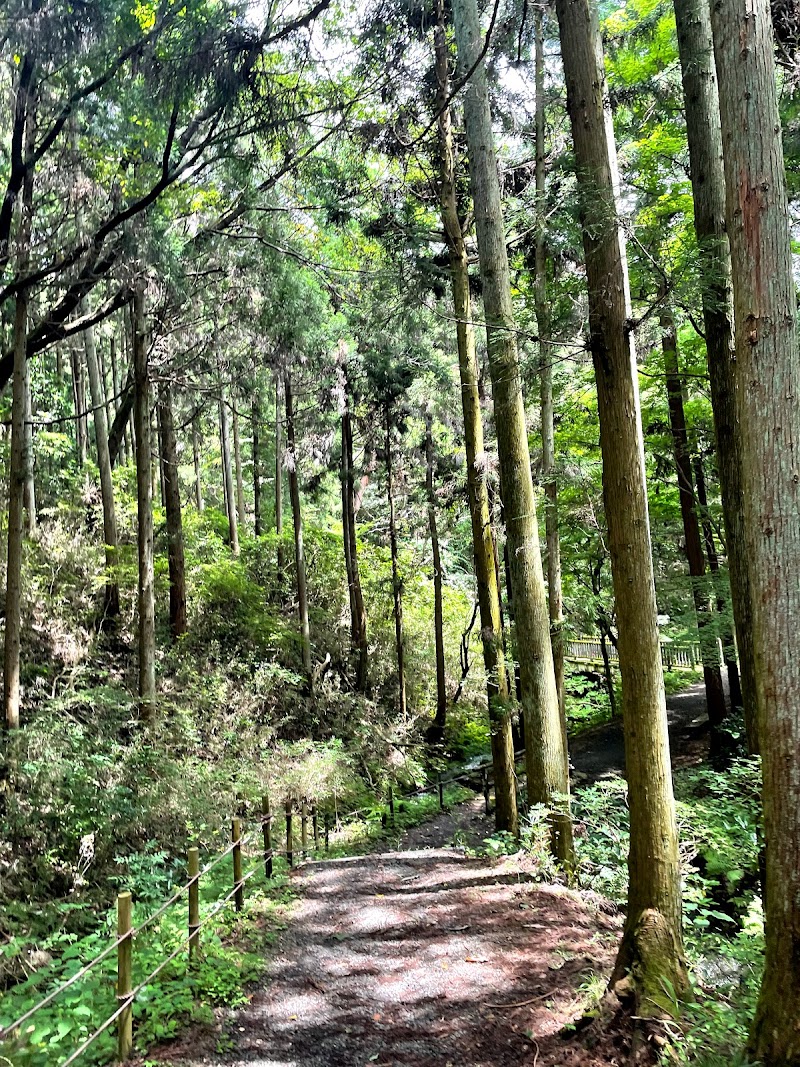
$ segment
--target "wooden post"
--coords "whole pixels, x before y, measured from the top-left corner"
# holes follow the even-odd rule
[[[130,934],[132,923],[132,898],[130,892],[122,892],[117,897],[118,917],[118,937],[125,937],[118,946],[117,998],[121,1005],[132,992],[132,941]],[[118,1060],[123,1061],[129,1057],[132,1049],[132,1004],[128,1004],[121,1013],[118,1019]]]
[[[312,827],[314,843],[314,851],[319,852],[319,836],[318,813],[316,804],[314,804],[311,809],[312,821]]]
[[[199,954],[199,928],[200,924],[199,903],[199,849],[191,846],[188,850],[188,873],[189,877],[188,898],[189,962],[196,959]]]
[[[232,853],[233,859],[234,897],[235,908],[237,912],[242,911],[244,900],[244,887],[242,883],[241,825],[241,820],[237,816],[231,822],[231,835],[234,846]]]
[[[438,780],[439,804],[441,810],[444,810],[444,789],[443,778],[441,773],[439,773]]]
[[[485,804],[485,814],[488,815],[490,811],[490,792],[488,771],[485,767],[482,774],[483,793]]]
[[[273,872],[272,839],[272,818],[270,806],[269,796],[265,794],[262,798],[262,823],[263,839],[265,874],[267,880],[271,879]]]
[[[388,799],[390,822],[393,829],[395,826],[395,812],[393,788],[390,784],[388,791]]]
[[[301,803],[301,847],[302,857],[305,861],[308,851],[308,829],[307,825],[308,819],[308,812],[307,803],[304,798]]]
[[[286,832],[286,853],[288,866],[291,868],[293,865],[293,857],[292,808],[292,803],[290,799],[285,802]]]

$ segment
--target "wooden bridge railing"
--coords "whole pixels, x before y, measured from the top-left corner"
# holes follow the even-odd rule
[[[690,669],[702,665],[699,642],[676,642],[664,640],[661,644],[663,666],[668,669]],[[602,645],[599,638],[587,637],[577,637],[566,644],[566,659],[579,663],[603,663]],[[618,651],[610,641],[605,644],[609,660],[613,663],[618,662]]]

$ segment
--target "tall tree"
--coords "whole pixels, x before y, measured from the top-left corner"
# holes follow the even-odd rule
[[[154,557],[153,501],[150,409],[151,395],[145,305],[145,289],[143,281],[135,284],[132,311],[135,398],[134,413],[136,448],[138,542],[138,605],[139,711],[141,722],[152,726],[156,717]]]
[[[569,778],[567,753],[553,665],[548,608],[543,574],[510,285],[510,275],[484,60],[480,57],[480,30],[476,0],[455,0],[453,10],[459,65],[464,74],[474,69],[464,94],[465,127],[469,153],[469,169],[477,232],[499,460],[513,594],[525,727],[526,765],[529,802],[546,804],[551,819],[554,853],[568,866],[573,860],[572,827],[569,811]]]
[[[429,532],[430,536],[433,565],[434,597],[434,628],[437,690],[436,712],[434,720],[434,728],[443,735],[446,722],[447,702],[443,621],[443,582],[442,565],[436,511],[436,499],[434,486],[435,460],[432,426],[432,414],[429,409],[425,414],[426,495],[427,499]]]
[[[387,399],[384,416],[385,442],[386,485],[388,511],[390,547],[392,574],[393,608],[398,697],[398,713],[401,719],[405,717],[407,709],[405,662],[405,639],[403,617],[402,581],[400,575],[395,500],[393,452],[393,435],[392,406]]]
[[[771,12],[768,0],[726,0],[711,11],[718,84],[734,297],[734,399],[740,429],[745,546],[750,562],[758,727],[762,759],[766,876],[765,892],[766,950],[763,981],[751,1037],[752,1052],[767,1067],[800,1066],[800,735],[800,586],[796,577],[800,574],[800,365],[797,346],[796,306],[780,121],[777,104]]]
[[[472,534],[473,557],[480,615],[482,652],[487,681],[487,698],[496,801],[495,816],[497,828],[516,834],[518,827],[514,750],[510,716],[511,698],[505,657],[501,605],[487,484],[487,468],[481,412],[467,252],[456,198],[456,171],[451,112],[448,102],[450,94],[449,60],[443,0],[439,0],[434,42],[437,80],[436,107],[438,114],[439,156],[439,202],[444,234],[448,252],[456,330],[467,474],[467,488]]]
[[[674,0],[684,96],[696,233],[700,251],[703,317],[712,399],[728,563],[748,746],[751,752],[758,752],[755,667],[751,610],[750,566],[744,534],[744,506],[738,424],[734,404],[734,329],[730,250],[725,218],[725,188],[718,88],[714,58],[709,5],[705,0]]]
[[[170,630],[174,641],[187,632],[187,609],[185,563],[180,482],[179,478],[177,446],[172,405],[172,389],[169,380],[165,379],[159,384],[159,426],[161,461],[163,476],[168,547],[169,589],[169,610]]]
[[[312,662],[306,565],[301,505],[294,403],[291,373],[287,370],[284,376],[284,390],[287,446],[286,457],[294,533],[296,585],[301,636],[301,650],[303,666],[310,684],[312,677]]]
[[[344,409],[341,416],[341,480],[343,524],[343,543],[347,576],[351,626],[350,630],[351,648],[357,654],[356,689],[361,692],[366,692],[368,675],[368,649],[366,609],[362,589],[356,531],[356,498],[353,439],[353,418],[351,408],[351,386],[348,374],[346,349],[340,345],[344,401]]]
[[[682,937],[680,866],[649,524],[642,435],[625,244],[617,209],[618,171],[610,105],[607,96],[603,53],[597,17],[588,0],[556,0],[576,168],[589,300],[589,339],[597,385],[605,508],[616,606],[630,818],[629,889],[625,927],[611,982],[622,990],[624,980],[636,996],[638,1014],[660,1013],[665,978],[679,996],[687,982]]]

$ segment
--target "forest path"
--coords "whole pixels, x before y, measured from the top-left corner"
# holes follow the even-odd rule
[[[579,894],[563,887],[534,884],[530,861],[524,858],[474,859],[451,847],[424,847],[436,841],[452,840],[455,826],[468,838],[489,833],[479,797],[409,832],[398,851],[306,863],[291,876],[299,895],[270,965],[267,980],[245,1008],[229,1016],[223,1026],[193,1031],[183,1040],[150,1052],[148,1061],[192,1067],[371,1067],[447,1067],[518,1067],[522,1064],[586,1067],[614,1062],[588,1054],[582,1046],[565,1043],[558,1031],[582,1013],[581,986],[593,974],[609,970],[622,919],[602,912]]]

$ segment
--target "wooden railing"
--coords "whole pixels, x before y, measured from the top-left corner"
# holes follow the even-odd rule
[[[667,669],[692,669],[702,664],[699,642],[677,642],[662,640],[661,647],[663,665]],[[604,662],[601,642],[599,638],[587,637],[577,637],[567,643],[566,658],[572,662],[599,664]],[[607,640],[606,649],[609,661],[618,663],[618,653],[616,647]]]

